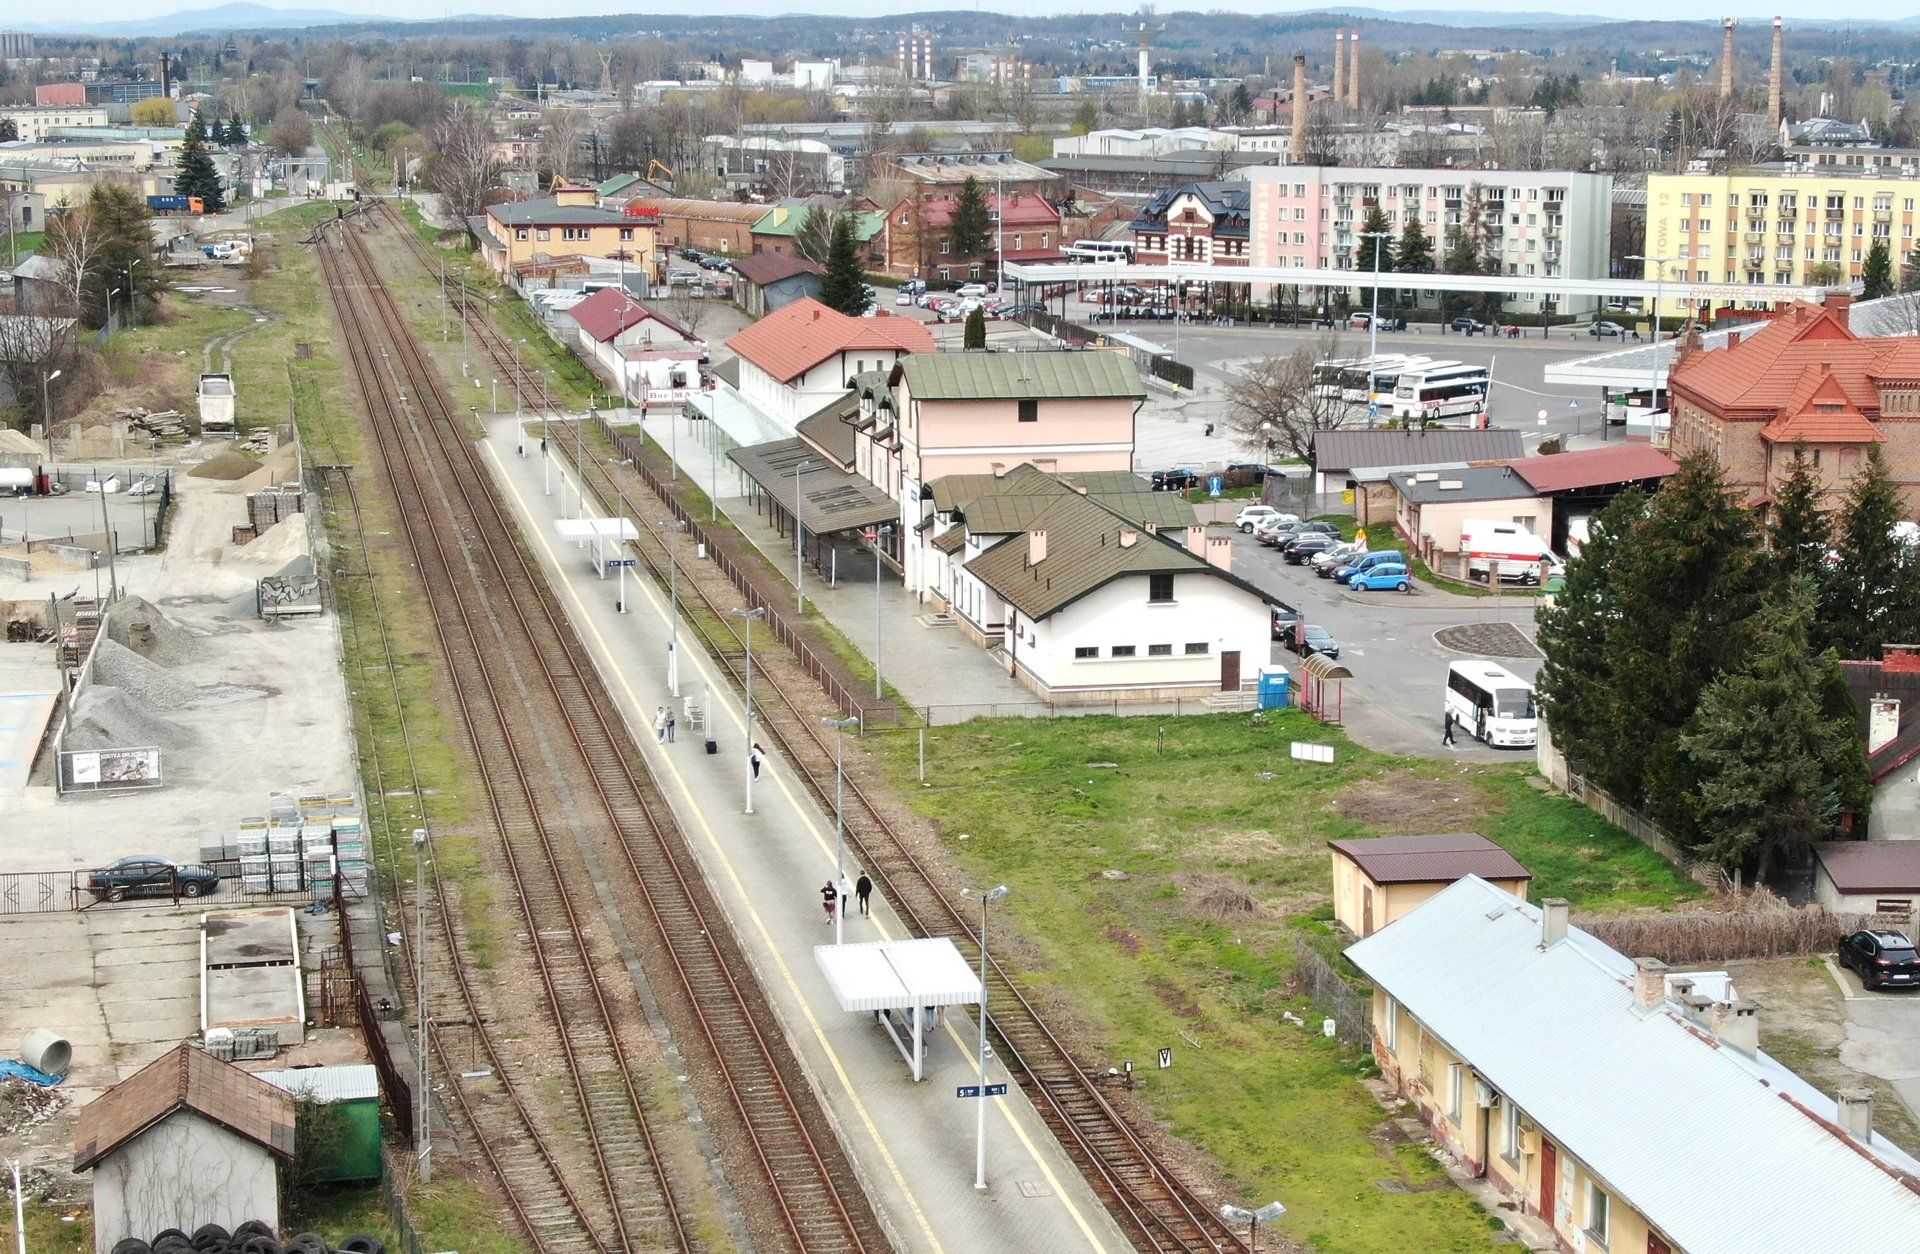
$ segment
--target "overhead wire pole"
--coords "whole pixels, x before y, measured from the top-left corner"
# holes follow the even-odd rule
[[[679,617],[677,591],[677,580],[678,562],[677,551],[678,537],[686,528],[686,523],[679,519],[657,524],[660,529],[669,532],[670,610],[667,668],[669,693],[677,698],[680,694],[677,642]]]
[[[836,945],[844,943],[844,922],[846,911],[846,897],[844,861],[844,785],[843,746],[845,731],[859,726],[860,719],[849,717],[842,718],[824,717],[820,720],[824,725],[835,729],[835,815],[836,831],[834,884],[839,904],[834,916]]]
[[[729,611],[731,615],[745,620],[745,731],[746,739],[745,814],[754,814],[753,797],[754,774],[753,759],[754,742],[753,669],[751,642],[751,624],[754,619],[764,617],[767,611],[764,606],[750,609],[738,608]]]
[[[976,1138],[976,1172],[974,1188],[981,1191],[987,1188],[986,1157],[987,1062],[989,1047],[987,1035],[988,1011],[987,995],[988,937],[988,907],[992,902],[1004,899],[1010,892],[1004,884],[978,894],[981,905],[980,955],[979,962],[981,997],[979,1008],[978,1060],[979,1086]]]
[[[1370,337],[1368,371],[1368,426],[1372,427],[1378,414],[1377,384],[1378,334],[1378,301],[1383,241],[1391,234],[1387,232],[1360,232],[1359,238],[1374,240],[1374,257],[1371,310],[1369,324]]]
[[[425,854],[428,838],[426,828],[415,828],[412,834],[416,855],[416,924],[417,950],[416,991],[418,1007],[418,1090],[414,1105],[415,1141],[421,1181],[431,1182],[431,1112],[429,1020],[427,1012],[427,976],[426,953],[427,886],[425,864]]]

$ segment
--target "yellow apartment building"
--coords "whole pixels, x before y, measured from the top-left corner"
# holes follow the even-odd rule
[[[657,216],[646,213],[632,214],[599,207],[593,186],[557,186],[549,197],[491,205],[468,224],[495,274],[503,277],[522,265],[574,257],[620,260],[650,270],[656,257]]]

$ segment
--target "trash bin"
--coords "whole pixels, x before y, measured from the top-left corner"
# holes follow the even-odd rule
[[[1290,676],[1282,665],[1262,665],[1258,679],[1258,704],[1261,709],[1284,709],[1290,705]]]

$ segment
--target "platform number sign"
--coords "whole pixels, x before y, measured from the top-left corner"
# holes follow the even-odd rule
[[[1168,1069],[1172,1066],[1173,1052],[1171,1048],[1161,1048],[1158,1052],[1158,1064],[1160,1069]]]

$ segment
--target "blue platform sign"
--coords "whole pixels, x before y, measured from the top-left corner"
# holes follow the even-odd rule
[[[981,1085],[969,1085],[956,1087],[956,1098],[979,1098],[981,1094]],[[986,1097],[1004,1096],[1008,1090],[1008,1085],[1004,1083],[986,1085]]]
[[[1209,478],[1208,483],[1209,493],[1211,497],[1218,498],[1222,495],[1223,487],[1223,481],[1222,477],[1216,475]]]

